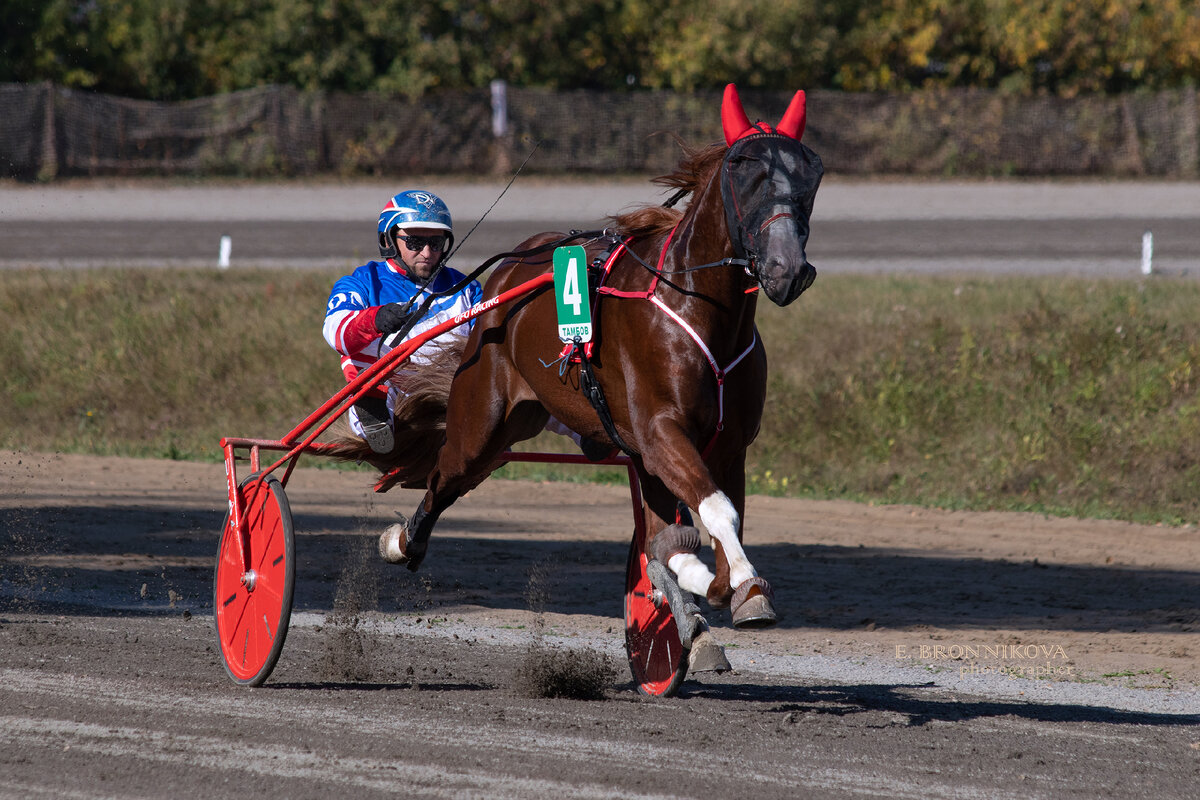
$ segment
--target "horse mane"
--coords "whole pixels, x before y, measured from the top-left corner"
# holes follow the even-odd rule
[[[721,142],[701,147],[691,147],[677,139],[683,151],[683,156],[673,172],[652,179],[652,183],[692,194],[707,184],[723,159],[727,146]],[[683,215],[682,211],[660,205],[647,205],[629,212],[609,217],[619,234],[642,237],[668,233],[676,225]]]

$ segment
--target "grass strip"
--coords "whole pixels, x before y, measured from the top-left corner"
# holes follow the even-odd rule
[[[786,310],[761,302],[758,321],[771,366],[767,410],[747,465],[748,490],[753,493],[976,509],[1019,510],[1178,524],[1200,522],[1200,284],[1178,280],[1123,281],[1079,278],[821,276],[811,290]],[[216,460],[221,435],[279,436],[343,385],[336,357],[320,336],[325,302],[337,270],[34,270],[0,271],[0,310],[8,328],[0,343],[0,446],[15,449]],[[510,464],[502,474],[533,479],[624,480],[622,470]],[[533,446],[570,451],[570,442],[544,434]]]

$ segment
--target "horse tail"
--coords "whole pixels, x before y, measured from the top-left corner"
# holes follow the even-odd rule
[[[347,422],[339,421],[335,438],[326,454],[339,459],[368,463],[383,473],[374,488],[380,493],[398,485],[404,488],[425,488],[441,447],[445,440],[446,409],[451,385],[460,362],[466,337],[447,336],[427,361],[404,364],[399,380],[404,390],[396,396],[394,408],[394,448],[390,454],[375,454],[366,442],[352,433]]]

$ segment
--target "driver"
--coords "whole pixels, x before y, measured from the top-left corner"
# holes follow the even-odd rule
[[[384,343],[387,336],[401,329],[429,294],[447,290],[465,279],[463,273],[441,265],[453,243],[452,220],[446,204],[432,192],[409,189],[391,197],[378,218],[378,240],[381,260],[369,262],[335,282],[329,298],[323,329],[325,339],[341,356],[341,369],[349,382],[400,343]],[[394,449],[392,410],[397,390],[380,385],[356,402],[348,415],[352,432],[364,439],[375,453],[386,454]],[[438,298],[408,332],[405,341],[469,309],[480,300],[482,292],[477,280],[458,292]],[[417,350],[412,359],[428,358],[428,350],[439,346],[432,340]],[[452,329],[450,333],[466,336],[473,321]]]

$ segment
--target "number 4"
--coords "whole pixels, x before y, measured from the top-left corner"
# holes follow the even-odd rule
[[[562,300],[564,305],[571,305],[575,316],[581,315],[582,296],[579,289],[578,266],[578,259],[572,257],[568,263],[564,283]]]

